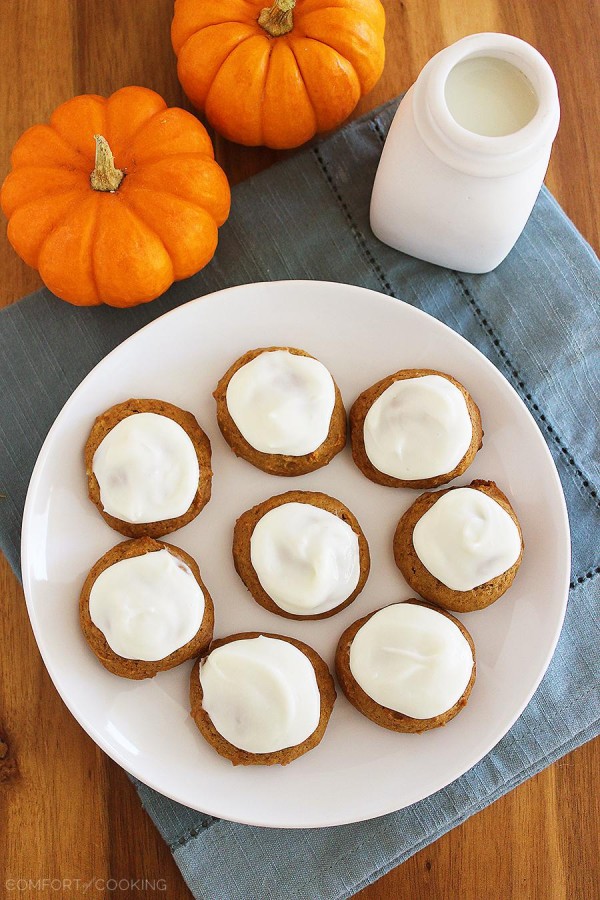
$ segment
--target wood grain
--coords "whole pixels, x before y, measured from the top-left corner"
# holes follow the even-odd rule
[[[3,604],[0,637],[0,896],[5,896],[5,879],[69,878],[165,879],[169,900],[191,897],[169,852],[152,825],[124,773],[94,745],[64,707],[43,666],[30,629],[21,588],[3,559],[0,566],[0,594]],[[560,900],[597,897],[599,742],[569,755],[416,855],[358,895],[363,900],[390,900],[401,897],[432,900]],[[358,105],[357,116],[407,88],[432,53],[470,32],[497,30],[516,34],[540,48],[557,74],[562,105],[562,120],[547,179],[548,185],[593,247],[600,248],[599,152],[597,134],[600,117],[600,57],[597,52],[600,5],[584,0],[462,0],[385,0],[388,17],[386,70],[378,86]],[[21,133],[32,124],[46,120],[56,105],[79,92],[108,93],[126,84],[143,84],[158,90],[170,104],[189,107],[179,88],[169,38],[172,0],[3,0],[0,33],[3,61],[0,71],[0,179],[8,169],[10,150]],[[40,285],[39,277],[14,255],[2,230],[0,237],[0,305],[7,305]],[[216,137],[216,155],[235,184],[287,154],[237,147]],[[56,890],[21,889],[20,897],[56,896]],[[120,897],[142,897],[135,888],[117,891]]]

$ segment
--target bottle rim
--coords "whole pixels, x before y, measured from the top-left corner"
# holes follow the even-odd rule
[[[543,155],[548,153],[558,128],[560,113],[557,85],[551,67],[542,55],[528,43],[512,35],[491,32],[467,36],[439,52],[425,65],[414,86],[414,113],[416,126],[423,140],[434,154],[453,167],[470,174],[493,176],[512,174],[533,164]],[[476,57],[491,57],[506,61],[522,72],[527,78],[535,91],[538,103],[537,110],[529,121],[517,131],[502,136],[486,136],[469,130],[458,123],[450,111],[446,98],[446,84],[451,71],[460,63]]]

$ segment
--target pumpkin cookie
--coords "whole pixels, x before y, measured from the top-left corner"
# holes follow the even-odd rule
[[[396,530],[393,544],[395,561],[409,585],[423,597],[447,609],[464,612],[486,608],[505,593],[512,583],[522,560],[523,538],[517,516],[507,498],[493,481],[474,480],[468,487],[456,487],[421,495],[402,516]]]
[[[136,680],[152,677],[160,671],[170,669],[206,650],[212,638],[214,618],[212,598],[202,581],[196,561],[180,548],[146,537],[123,542],[111,549],[93,566],[84,583],[80,597],[80,623],[86,641],[101,663],[113,674]]]
[[[363,392],[354,403],[350,412],[350,432],[353,458],[356,464],[369,479],[379,484],[392,487],[427,488],[444,484],[461,475],[468,467],[481,447],[483,435],[479,410],[467,389],[450,375],[430,369],[406,369],[390,375]]]
[[[342,450],[346,441],[346,414],[339,389],[325,366],[303,350],[286,347],[269,347],[251,350],[235,361],[219,382],[214,394],[217,406],[217,419],[221,432],[234,453],[264,471],[274,475],[293,476],[308,473],[328,464],[334,456]]]
[[[445,725],[461,711],[467,703],[476,675],[475,650],[472,638],[463,624],[447,613],[419,600],[412,599],[382,608],[354,622],[341,636],[336,653],[336,671],[341,688],[352,705],[377,725],[398,732],[418,733]]]
[[[202,735],[217,752],[235,765],[285,765],[317,746],[322,739],[332,711],[336,696],[333,679],[326,664],[314,650],[302,642],[283,635],[249,632],[234,635],[215,641],[205,659],[197,661],[192,670],[190,684],[191,715]]]
[[[211,443],[193,415],[165,401],[152,399],[131,399],[112,407],[97,417],[85,447],[85,460],[89,496],[105,520],[113,529],[129,537],[151,536],[156,538],[177,530],[195,518],[211,498]]]
[[[269,499],[246,511],[236,522],[233,540],[233,557],[236,570],[256,602],[270,611],[284,617],[296,619],[321,619],[334,615],[353,601],[363,588],[369,573],[370,559],[368,544],[357,519],[342,502],[323,493],[304,491],[290,491]]]

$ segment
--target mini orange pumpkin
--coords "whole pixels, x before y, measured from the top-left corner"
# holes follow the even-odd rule
[[[178,76],[187,95],[194,105],[205,112],[209,122],[228,139],[247,145],[266,145],[273,148],[290,148],[300,145],[319,132],[335,128],[351,113],[361,96],[371,90],[381,75],[385,55],[384,40],[385,14],[380,0],[276,0],[271,7],[263,8],[264,0],[176,0],[171,37],[178,60]]]
[[[179,108],[169,108],[157,93],[142,87],[125,87],[106,99],[95,95],[81,95],[62,104],[52,114],[49,125],[36,125],[26,131],[15,145],[11,158],[13,171],[5,179],[0,196],[2,208],[8,218],[8,239],[16,251],[28,264],[38,269],[44,284],[59,297],[75,305],[108,305],[127,307],[152,300],[164,292],[174,281],[192,275],[209,262],[217,246],[217,230],[229,214],[230,192],[226,176],[214,160],[212,144],[204,126],[191,114]]]

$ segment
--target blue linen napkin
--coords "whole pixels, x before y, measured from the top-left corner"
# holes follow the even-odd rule
[[[20,525],[28,480],[45,435],[66,399],[89,370],[113,347],[150,320],[193,297],[236,284],[290,278],[309,278],[358,284],[400,298],[437,317],[477,346],[501,371],[529,406],[554,456],[567,501],[573,539],[572,572],[568,609],[562,634],[549,670],[520,719],[487,757],[451,785],[411,807],[368,822],[325,829],[291,830],[264,829],[217,820],[179,805],[134,780],[143,803],[162,834],[195,897],[213,900],[345,899],[564,754],[599,734],[597,601],[600,595],[598,540],[600,455],[598,398],[600,394],[599,329],[600,263],[548,192],[543,188],[525,231],[507,260],[495,272],[482,276],[462,275],[409,258],[380,243],[370,231],[368,220],[370,190],[396,100],[234,189],[232,216],[222,230],[216,258],[204,272],[175,286],[153,304],[121,312],[105,308],[75,309],[42,290],[0,313],[0,494],[0,546],[18,574]]]

